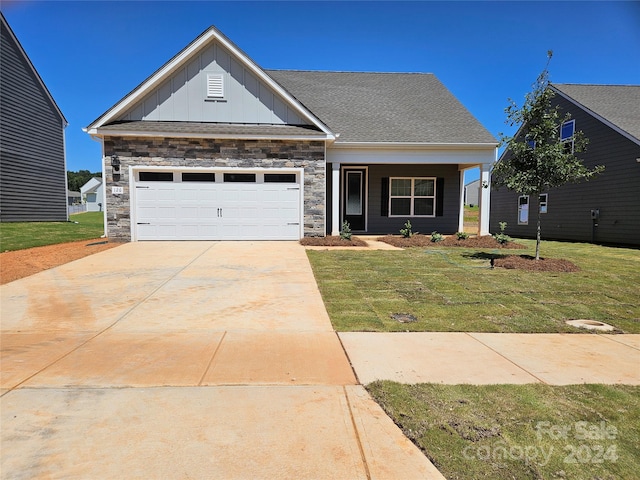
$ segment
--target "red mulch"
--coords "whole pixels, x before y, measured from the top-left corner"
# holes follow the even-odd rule
[[[428,235],[414,235],[409,238],[393,235],[389,235],[379,238],[379,240],[394,246],[402,248],[417,247],[436,247],[440,246],[453,247],[481,248],[522,249],[527,247],[513,242],[502,244],[496,241],[494,237],[490,236],[470,237],[463,240],[458,240],[456,236],[451,236],[445,237],[443,241],[437,242],[431,242],[431,237]]]
[[[366,247],[367,243],[363,240],[356,237],[352,236],[350,240],[345,240],[337,236],[327,236],[325,237],[305,237],[300,240],[300,244],[304,246],[324,246],[331,247],[329,246],[338,247]]]

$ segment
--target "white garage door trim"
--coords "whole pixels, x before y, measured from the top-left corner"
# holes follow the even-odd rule
[[[298,240],[303,237],[304,197],[304,168],[217,168],[168,166],[163,167],[138,165],[129,168],[131,233],[132,241],[153,240]],[[139,172],[173,172],[173,181],[140,181]],[[210,173],[215,175],[215,182],[182,182],[182,173]],[[275,183],[265,181],[265,174],[295,174],[295,182]],[[225,181],[225,174],[255,174],[255,182],[237,182]]]

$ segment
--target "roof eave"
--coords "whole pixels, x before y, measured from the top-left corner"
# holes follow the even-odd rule
[[[331,148],[359,149],[378,148],[405,149],[440,150],[458,150],[463,149],[467,150],[488,149],[494,149],[498,147],[498,142],[463,143],[429,142],[344,142],[336,141]]]
[[[579,102],[567,94],[563,92],[552,84],[549,84],[550,87],[554,92],[595,118],[604,124],[608,126],[620,134],[637,144],[640,145],[640,139],[636,137],[632,134],[624,130],[604,117],[595,112]]]
[[[316,135],[291,135],[249,134],[225,134],[198,132],[197,133],[187,132],[146,131],[142,131],[122,129],[121,130],[111,129],[92,128],[84,130],[90,135],[101,138],[108,137],[153,137],[158,138],[162,137],[177,138],[191,138],[210,139],[231,140],[235,139],[242,140],[296,140],[319,141],[331,141],[335,138],[330,134]]]

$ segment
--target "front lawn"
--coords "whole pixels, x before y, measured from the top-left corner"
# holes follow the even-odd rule
[[[626,333],[640,333],[640,303],[637,298],[640,281],[640,250],[587,244],[544,241],[542,245],[542,257],[567,259],[580,268],[578,272],[549,273],[491,268],[490,259],[494,255],[534,253],[535,242],[530,240],[516,240],[528,249],[511,251],[454,247],[412,248],[400,251],[307,251],[308,256],[334,328],[339,331],[444,331],[548,333],[559,332],[585,332],[565,324],[568,319],[591,319],[608,323]],[[397,313],[411,314],[419,320],[411,323],[401,323],[390,317]]]
[[[366,387],[373,397],[402,430],[425,454],[448,480],[471,480],[480,479],[505,480],[519,479],[636,479],[640,468],[640,387],[595,385],[550,386],[541,384],[480,386],[423,384],[405,385],[387,381],[378,381]]]
[[[2,223],[0,227],[0,251],[4,252],[54,244],[100,238],[104,233],[103,224],[104,212],[86,212],[70,215],[70,222],[32,222]]]

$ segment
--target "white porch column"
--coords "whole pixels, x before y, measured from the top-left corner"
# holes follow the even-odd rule
[[[459,171],[460,179],[460,198],[459,202],[460,206],[459,215],[459,221],[458,232],[464,232],[464,221],[465,205],[464,178],[466,169],[462,169]]]
[[[340,195],[340,162],[333,162],[331,176],[332,174],[331,184],[332,188],[331,209],[331,235],[336,236],[340,234],[340,201],[339,203]]]
[[[479,207],[479,235],[490,235],[489,228],[490,202],[490,172],[491,164],[481,164]]]

